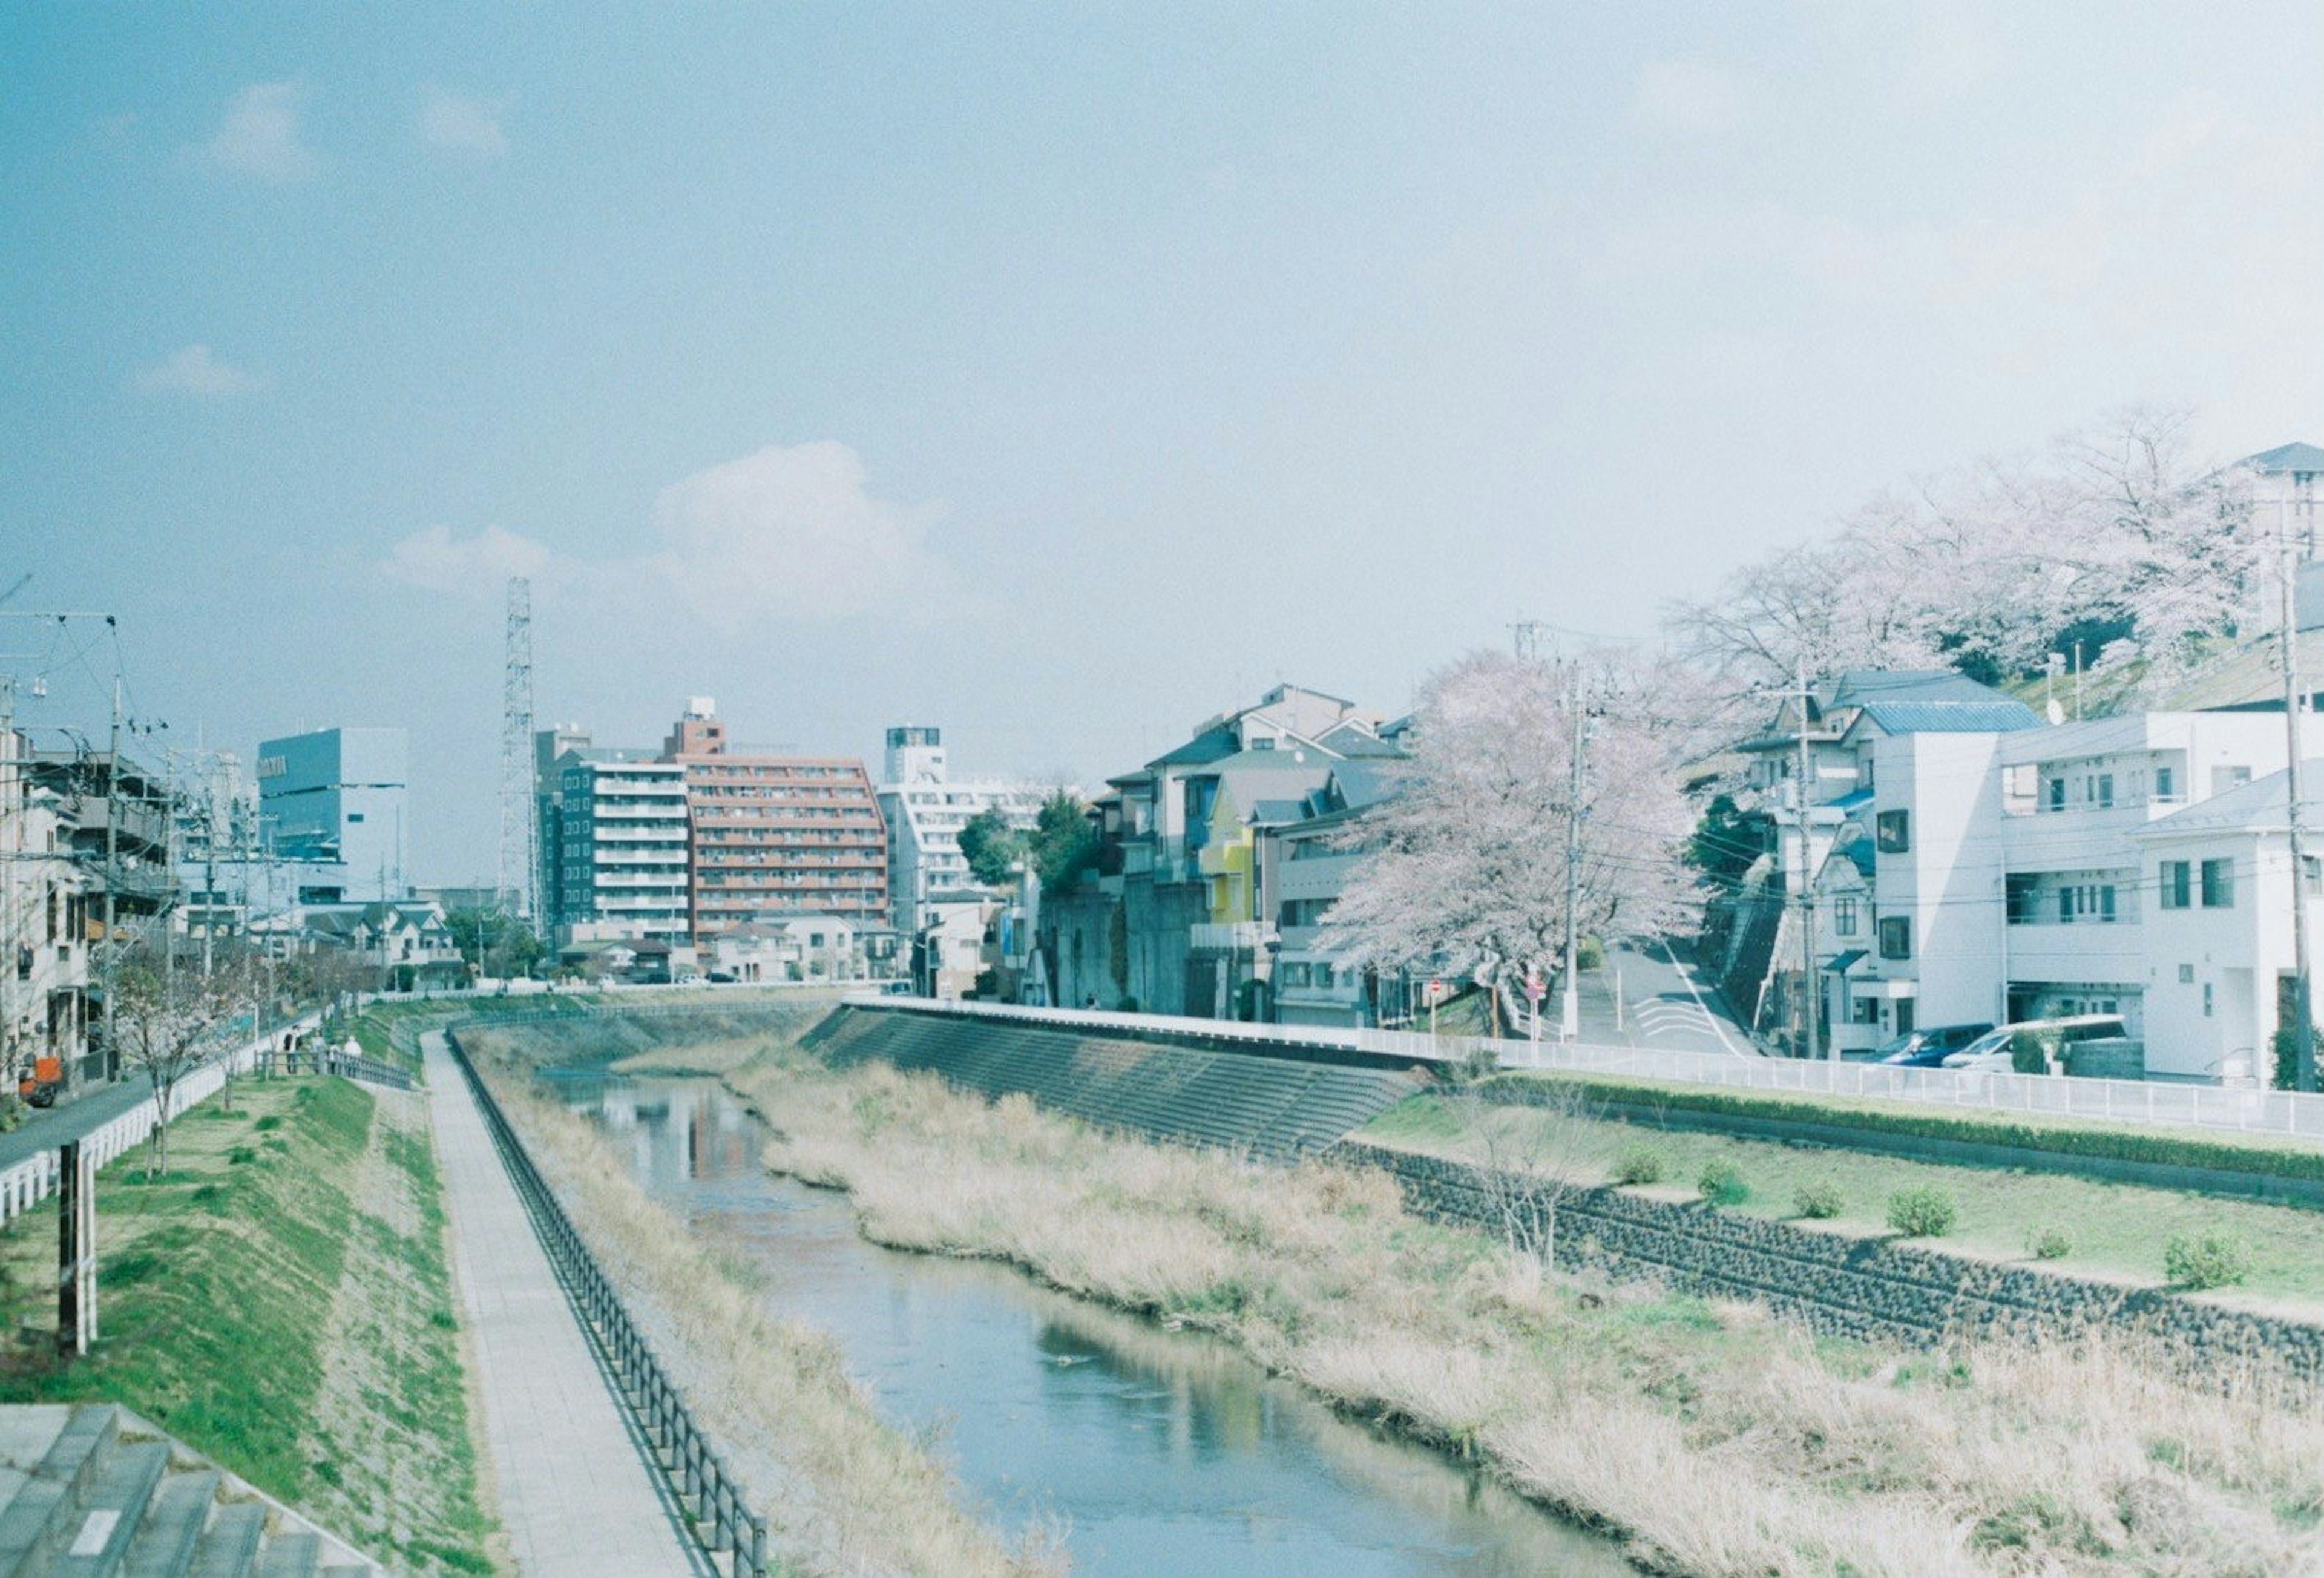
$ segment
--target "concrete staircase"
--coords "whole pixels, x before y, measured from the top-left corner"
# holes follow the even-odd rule
[[[115,1406],[0,1407],[0,1578],[385,1578],[380,1566]]]

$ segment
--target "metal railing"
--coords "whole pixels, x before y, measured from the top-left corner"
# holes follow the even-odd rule
[[[488,1130],[588,1337],[607,1364],[625,1403],[650,1445],[650,1458],[683,1510],[690,1531],[707,1553],[730,1552],[732,1578],[768,1578],[766,1520],[748,1510],[746,1494],[702,1430],[604,1271],[539,1171],[459,1041],[456,1026],[446,1028],[446,1042],[483,1112]]]
[[[209,1061],[180,1078],[171,1091],[170,1117],[173,1120],[219,1092],[230,1076],[248,1074],[269,1054],[273,1038],[290,1029],[310,1032],[319,1020],[311,1015],[290,1026],[273,1026],[266,1034]],[[59,1184],[58,1154],[52,1148],[0,1171],[0,1227],[55,1194]],[[99,1169],[147,1140],[155,1129],[160,1108],[156,1097],[150,1094],[140,1103],[79,1137],[84,1152]]]
[[[2324,1141],[2324,1095],[2244,1087],[2098,1078],[1993,1074],[1595,1044],[1523,1041],[1381,1029],[1292,1026],[1157,1015],[1118,1013],[853,992],[841,1000],[851,1006],[998,1019],[1099,1032],[1160,1033],[1257,1045],[1332,1047],[1425,1065],[1455,1064],[1487,1056],[1506,1069],[1542,1068],[1799,1094],[1856,1097],[2015,1113],[2218,1130]]]
[[[257,1069],[262,1076],[295,1075],[302,1073],[350,1078],[407,1091],[418,1089],[418,1083],[406,1069],[365,1057],[333,1050],[327,1047],[312,1047],[285,1052],[267,1051],[258,1058]]]

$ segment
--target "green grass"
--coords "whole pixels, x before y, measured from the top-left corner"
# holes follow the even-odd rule
[[[1959,1202],[1959,1219],[1940,1247],[1949,1252],[2156,1286],[2164,1284],[2163,1247],[2172,1236],[2231,1232],[2252,1246],[2252,1267],[2235,1301],[2280,1306],[2314,1316],[2324,1304],[2324,1212],[2028,1170],[1922,1162],[1877,1153],[1655,1128],[1608,1119],[1582,1120],[1574,1152],[1576,1175],[1587,1183],[1609,1182],[1623,1151],[1642,1148],[1660,1154],[1665,1185],[1646,1192],[1660,1197],[1692,1197],[1692,1183],[1715,1160],[1732,1163],[1750,1189],[1749,1198],[1729,1210],[1774,1219],[1792,1219],[1803,1187],[1830,1187],[1840,1196],[1840,1210],[1825,1226],[1849,1232],[1886,1235],[1889,1196],[1919,1186],[1942,1189]],[[1473,1158],[1477,1152],[1460,1110],[1441,1097],[1422,1094],[1384,1112],[1357,1138],[1411,1149]],[[1535,1108],[1487,1108],[1486,1119],[1502,1129],[1504,1151],[1523,1152],[1525,1136],[1546,1121]],[[2064,1232],[2073,1246],[2064,1257],[2036,1260],[2027,1242],[2050,1228]]]
[[[213,1101],[171,1125],[171,1174],[147,1184],[142,1149],[115,1162],[97,1181],[100,1340],[88,1359],[62,1367],[52,1357],[53,1217],[36,1210],[0,1235],[12,1323],[29,1336],[0,1366],[0,1400],[118,1402],[248,1481],[410,1573],[489,1573],[488,1521],[481,1509],[444,1237],[444,1211],[432,1152],[411,1134],[374,1131],[375,1097],[341,1079],[241,1082],[230,1113]],[[393,1353],[383,1384],[362,1398],[370,1420],[333,1419],[322,1404],[331,1342]],[[374,1140],[413,1186],[422,1220],[420,1232],[400,1236],[355,1196],[357,1168]],[[421,1306],[411,1330],[339,1329],[337,1297],[349,1270],[390,1292],[379,1307]],[[424,1505],[389,1511],[383,1495],[382,1441],[401,1458],[429,1463]]]
[[[2324,1180],[2324,1148],[2287,1140],[2183,1128],[2126,1125],[2081,1119],[2025,1116],[1864,1099],[1742,1092],[1619,1076],[1520,1074],[1499,1075],[1481,1087],[1485,1098],[1521,1104],[1531,1088],[1578,1088],[1595,1100],[1679,1112],[1692,1112],[1836,1127],[2072,1156]]]

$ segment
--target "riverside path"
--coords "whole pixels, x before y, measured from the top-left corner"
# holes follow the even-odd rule
[[[486,1434],[503,1518],[521,1573],[528,1578],[692,1578],[709,1570],[687,1543],[591,1349],[490,1138],[474,1095],[438,1033],[423,1039],[428,1091],[452,1229],[455,1269],[473,1331]]]

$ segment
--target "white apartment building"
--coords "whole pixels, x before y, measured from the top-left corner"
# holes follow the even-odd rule
[[[2144,1044],[2153,1076],[2209,1080],[2249,1073],[2252,1037],[2274,1027],[2273,992],[2258,964],[2226,964],[2230,930],[2255,961],[2269,951],[2264,928],[2205,910],[2233,908],[2234,872],[2250,871],[2268,831],[2251,785],[2282,768],[2285,728],[2280,713],[2144,713],[2004,734],[1912,733],[1862,741],[1860,783],[1815,883],[1820,983],[1833,1046],[1859,1052],[1914,1027],[2116,1012]],[[2197,959],[2183,908],[2194,909],[2218,959]],[[2209,971],[2210,1016],[2185,1011],[2198,992]],[[2188,863],[2166,868],[2157,849],[2183,844]],[[2210,819],[2224,808],[2234,826]]]
[[[931,725],[906,724],[887,730],[883,782],[875,791],[887,829],[890,924],[908,937],[922,933],[936,918],[932,906],[936,896],[978,887],[958,843],[960,831],[973,816],[997,807],[1015,828],[1030,829],[1047,792],[1039,786],[996,780],[952,780],[940,730]]]
[[[587,760],[576,751],[559,759],[557,854],[558,911],[555,917],[559,939],[650,938],[680,947],[689,942],[689,824],[685,764],[610,752]]]

